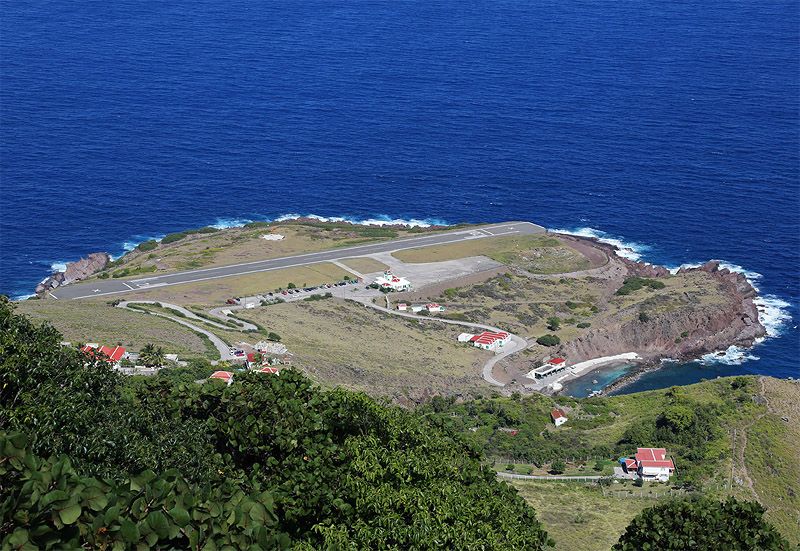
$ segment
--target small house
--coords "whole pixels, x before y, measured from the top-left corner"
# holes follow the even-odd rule
[[[496,352],[510,341],[510,334],[502,331],[497,332],[489,331],[485,331],[472,337],[470,341],[476,347]]]
[[[412,304],[411,309],[413,313],[418,313],[424,310],[425,308],[424,306],[420,305],[413,305]]]
[[[275,367],[269,366],[265,366],[258,370],[258,372],[262,373],[271,374],[276,374],[276,375],[280,373],[280,369]]]
[[[551,409],[551,418],[557,428],[562,425],[568,421],[568,418],[564,412],[557,408]]]
[[[663,448],[638,448],[635,457],[637,472],[642,480],[654,480],[663,482],[667,482],[674,472],[675,468],[673,461],[666,458],[666,450]]]
[[[424,307],[428,310],[427,311],[432,313],[437,312],[442,312],[446,309],[444,307],[437,303],[429,303]]]
[[[407,311],[408,309],[408,304],[406,303],[398,303],[397,306],[397,310],[400,311]]]
[[[228,385],[232,384],[233,380],[233,373],[226,371],[216,371],[208,378],[211,379],[224,381]]]
[[[476,336],[473,334],[465,333],[461,333],[458,337],[458,342],[465,343],[469,342]]]

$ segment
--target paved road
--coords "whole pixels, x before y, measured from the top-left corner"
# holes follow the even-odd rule
[[[398,250],[458,242],[467,240],[506,235],[538,234],[546,232],[546,228],[527,222],[512,222],[477,228],[409,238],[279,258],[218,267],[193,270],[173,273],[133,280],[96,280],[89,282],[64,286],[49,293],[52,298],[61,299],[76,299],[119,294],[161,287],[215,279],[337,260],[374,253],[392,252]]]
[[[364,305],[392,315],[423,321],[429,320],[441,322],[447,324],[482,330],[486,330],[496,332],[502,331],[502,329],[488,325],[461,321],[429,316],[419,316],[415,314],[402,312],[384,307],[371,302],[371,298],[360,296],[358,297],[348,297]],[[482,371],[482,376],[485,381],[494,386],[503,387],[506,385],[493,377],[493,368],[496,363],[510,355],[525,349],[529,343],[522,338],[513,334],[509,334],[511,338],[512,343],[505,347],[501,353],[495,355],[486,362]]]
[[[151,311],[146,312],[129,308],[127,304],[135,304],[137,301],[122,302],[118,306],[118,307],[127,309],[141,313],[162,317],[175,322],[207,336],[220,353],[220,360],[223,361],[237,359],[230,352],[229,345],[215,334],[206,329],[193,324],[183,319]],[[165,303],[162,303],[164,306],[181,311],[186,314],[193,314],[179,306]],[[147,303],[149,301],[138,301]]]

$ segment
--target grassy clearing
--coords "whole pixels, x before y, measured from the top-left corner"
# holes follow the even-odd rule
[[[412,229],[400,230],[332,223],[255,223],[239,228],[232,228],[219,231],[171,234],[183,236],[176,240],[166,239],[158,244],[152,243],[143,250],[135,250],[110,265],[107,270],[94,277],[132,277],[138,274],[156,272],[160,274],[180,270],[235,264],[312,252],[416,235],[424,232],[436,230]],[[285,236],[282,240],[270,241],[260,238],[266,234],[279,234]]]
[[[353,303],[337,300],[319,301],[280,304],[237,313],[240,318],[258,323],[282,336],[282,340],[295,355],[295,363],[320,382],[341,385],[386,396],[418,396],[427,392],[466,391],[476,388],[485,388],[479,371],[489,353],[458,345],[455,340],[459,330],[434,322],[402,321],[395,317]]]
[[[310,265],[229,277],[205,281],[158,288],[148,291],[129,293],[124,296],[128,300],[157,300],[184,305],[189,304],[218,305],[229,298],[237,296],[249,296],[261,293],[272,292],[280,288],[287,288],[291,282],[298,287],[313,286],[343,280],[345,276],[352,275],[332,263],[319,263]]]
[[[47,321],[61,332],[66,340],[73,343],[97,342],[102,344],[113,345],[120,344],[132,351],[139,351],[145,344],[150,343],[163,347],[167,353],[177,353],[181,358],[202,357],[219,358],[215,348],[210,352],[207,339],[200,337],[188,328],[165,319],[113,307],[103,302],[92,300],[70,301],[39,300],[18,302],[17,310],[35,321]]]
[[[392,254],[401,261],[412,263],[420,263],[453,260],[474,256],[486,256],[501,263],[518,266],[533,273],[554,274],[581,270],[590,267],[590,262],[580,253],[555,237],[543,235],[527,235],[478,239],[450,244],[404,250]]]
[[[748,440],[745,452],[745,462],[756,492],[763,505],[767,508],[767,517],[793,545],[800,545],[800,456],[798,450],[800,440],[800,384],[778,379],[764,378],[765,393],[771,412],[755,422],[748,431]],[[786,417],[789,421],[784,421],[781,417]]]
[[[367,257],[359,257],[355,258],[349,258],[341,261],[341,263],[363,274],[385,271],[389,268],[387,265],[377,260]]]
[[[511,484],[516,487],[522,497],[536,509],[538,517],[556,543],[555,549],[559,551],[607,551],[614,544],[635,515],[645,508],[652,506],[658,501],[644,498],[625,498],[604,496],[598,487],[572,483],[540,482],[514,480]]]

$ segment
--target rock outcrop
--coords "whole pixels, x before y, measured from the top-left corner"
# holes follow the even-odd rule
[[[57,272],[48,277],[37,286],[35,291],[37,295],[41,295],[54,288],[74,282],[82,280],[104,269],[112,259],[106,252],[96,252],[88,255],[88,256],[77,261],[68,263],[64,272]]]

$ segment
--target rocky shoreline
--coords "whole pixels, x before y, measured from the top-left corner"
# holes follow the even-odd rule
[[[634,370],[604,388],[603,393],[613,392],[633,382],[646,373],[659,369],[662,360],[691,361],[708,354],[728,349],[732,345],[747,349],[767,334],[759,319],[759,311],[754,301],[757,297],[757,291],[743,275],[720,267],[720,261],[712,260],[698,267],[681,267],[675,275],[703,272],[709,275],[717,282],[723,304],[705,305],[687,291],[684,298],[690,306],[670,311],[652,313],[646,322],[636,318],[607,323],[560,347],[558,353],[578,360],[602,357],[634,351],[643,359]],[[608,272],[612,274],[615,286],[620,284],[620,273],[626,278],[635,276],[656,279],[673,275],[667,268],[621,257],[616,246],[600,242],[594,238],[570,236],[571,238],[605,252],[609,258]]]
[[[111,260],[110,254],[103,252],[90,253],[86,258],[82,258],[77,261],[66,263],[66,269],[62,272],[57,272],[46,278],[34,288],[37,296],[41,296],[58,287],[82,280],[102,270],[108,265]]]

